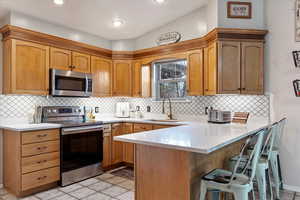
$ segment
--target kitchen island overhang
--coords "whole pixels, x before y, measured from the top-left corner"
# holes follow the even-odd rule
[[[171,128],[144,132],[133,134],[114,137],[114,140],[131,143],[135,143],[135,200],[198,200],[200,193],[200,181],[202,176],[207,173],[216,168],[227,169],[229,158],[238,153],[246,138],[269,125],[268,122],[259,122],[244,124],[224,124],[190,123],[182,126]]]

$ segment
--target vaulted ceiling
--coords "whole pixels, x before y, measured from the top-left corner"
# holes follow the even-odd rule
[[[63,6],[58,6],[53,3],[53,0],[0,0],[0,18],[10,11],[16,11],[44,20],[99,36],[112,40],[135,38],[178,18],[187,14],[206,4],[207,0],[166,0],[165,4],[159,5],[152,0],[64,0],[65,2]],[[113,27],[112,22],[116,18],[121,18],[125,24],[118,28]]]

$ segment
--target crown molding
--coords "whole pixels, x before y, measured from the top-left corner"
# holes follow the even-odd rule
[[[245,29],[221,28],[216,28],[214,29],[204,36],[199,38],[184,41],[173,44],[166,45],[150,48],[133,51],[114,51],[82,43],[43,33],[11,25],[6,25],[0,29],[0,33],[3,35],[3,40],[15,39],[33,42],[53,47],[66,49],[101,57],[107,58],[115,60],[126,60],[141,59],[149,57],[165,55],[170,54],[183,52],[187,51],[206,47],[210,43],[214,41],[232,40],[247,41],[265,41],[265,36],[268,32],[267,30]]]

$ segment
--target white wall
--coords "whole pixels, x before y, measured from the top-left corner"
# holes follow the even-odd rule
[[[248,1],[250,0],[219,0],[218,3],[218,27],[242,28],[255,29],[262,29],[265,27],[264,16],[264,6],[265,0],[254,0]],[[252,4],[252,18],[250,19],[237,19],[227,18],[227,2],[230,1],[240,1],[251,2]]]
[[[129,39],[127,40],[115,40],[111,42],[111,49],[114,51],[134,51],[136,48],[136,44],[135,39]]]
[[[295,0],[266,0],[266,24],[269,31],[266,44],[266,89],[274,95],[274,108],[277,119],[287,115],[288,121],[286,130],[282,139],[281,154],[280,156],[283,170],[284,183],[292,187],[289,189],[296,189],[300,192],[300,144],[300,127],[299,123],[300,115],[300,98],[296,98],[293,89],[292,80],[296,79],[300,79],[300,69],[294,68],[292,53],[293,50],[300,50],[300,43],[295,42],[295,33],[294,35],[295,25],[294,15],[295,7]]]
[[[208,32],[212,30],[217,27],[218,27],[218,6],[219,0],[210,0],[208,1],[207,10],[207,30]]]
[[[103,48],[111,49],[111,41],[98,36],[92,35],[91,34],[72,29],[41,20],[19,13],[15,12],[11,12],[10,17],[10,24],[13,25],[44,33],[61,37],[68,39],[77,41]]]
[[[166,33],[172,31],[176,31],[182,34],[182,40],[187,40],[197,38],[202,36],[206,34],[207,32],[207,19],[206,12],[207,8],[208,7],[204,6],[187,15],[180,18],[172,22],[152,31],[136,39],[136,49],[142,49],[157,46],[156,41],[160,34]]]

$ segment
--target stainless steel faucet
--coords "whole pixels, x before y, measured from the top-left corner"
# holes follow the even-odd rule
[[[169,111],[168,118],[169,120],[173,120],[172,107],[171,100],[169,97],[167,98],[169,102]],[[165,114],[165,102],[166,98],[164,96],[163,100],[162,109],[162,114]]]

